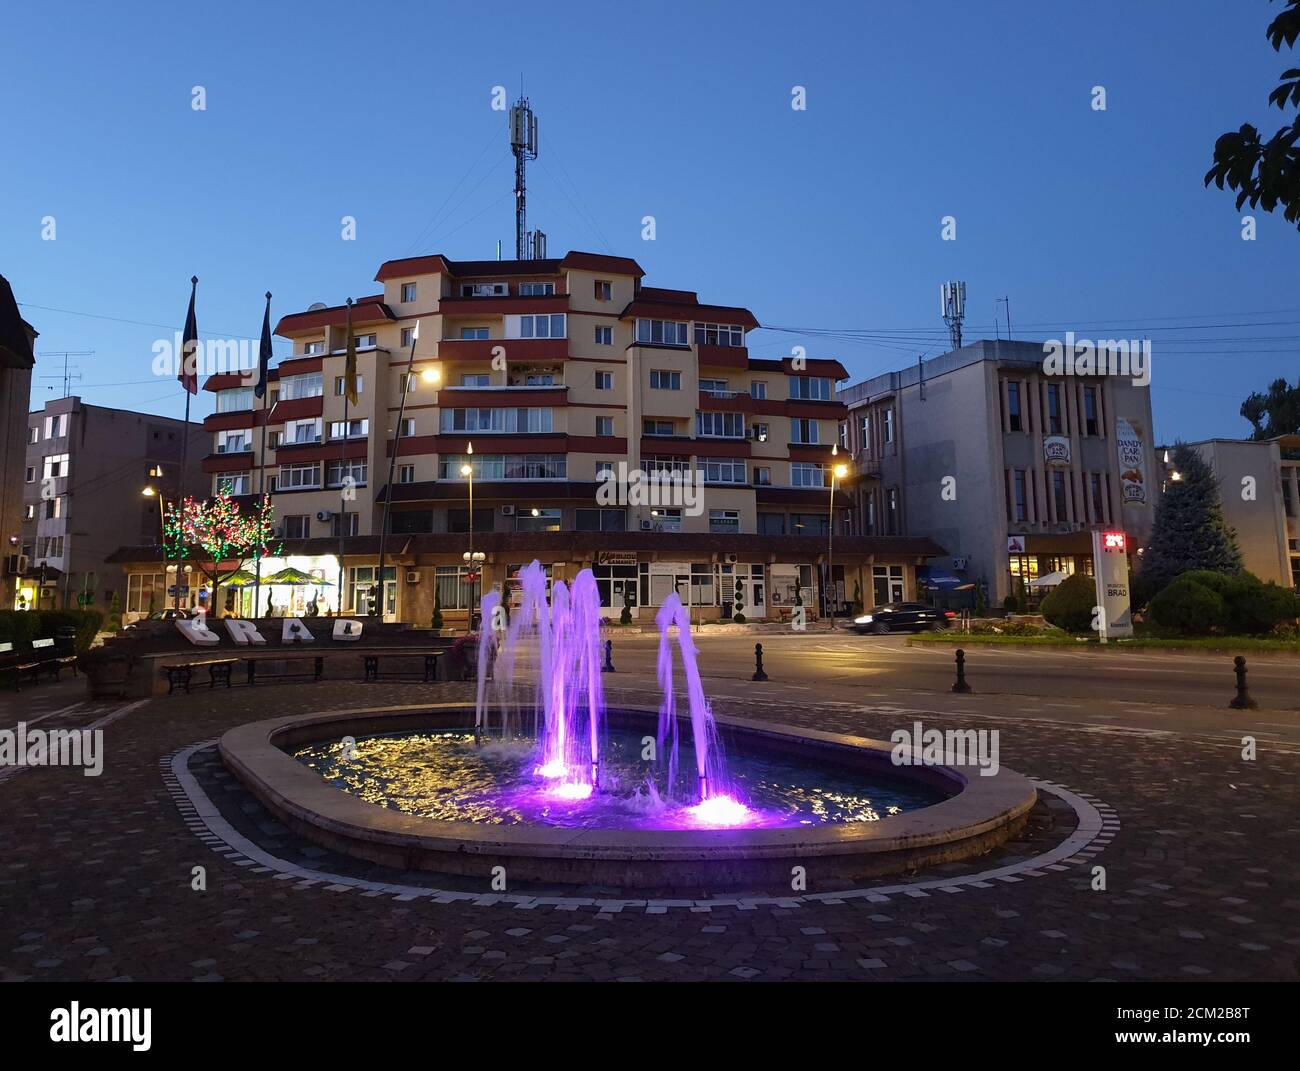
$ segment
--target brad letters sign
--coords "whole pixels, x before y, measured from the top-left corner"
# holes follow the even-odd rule
[[[194,646],[215,646],[221,642],[220,634],[209,627],[204,617],[198,617],[187,620],[179,619],[174,622],[181,634]],[[237,646],[265,646],[267,642],[254,621],[234,618],[222,619],[229,637]],[[282,622],[280,645],[289,646],[316,642],[317,638],[301,619],[285,618]],[[356,619],[335,619],[329,638],[333,641],[348,642],[359,640],[365,623]]]

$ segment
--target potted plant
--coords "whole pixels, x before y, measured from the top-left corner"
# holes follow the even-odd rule
[[[450,649],[449,656],[452,667],[459,670],[459,675],[461,680],[473,679],[477,672],[478,649],[479,637],[477,633],[472,632],[456,638]]]
[[[77,666],[87,679],[90,697],[94,699],[103,698],[122,698],[126,696],[128,681],[135,663],[135,656],[130,652],[119,647],[101,646],[93,648],[78,656]]]

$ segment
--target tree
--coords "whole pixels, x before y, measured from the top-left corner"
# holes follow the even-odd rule
[[[195,561],[203,574],[211,583],[210,612],[217,613],[220,578],[227,572],[226,565],[239,569],[250,556],[264,557],[277,554],[280,548],[272,549],[274,509],[267,494],[249,514],[244,514],[228,492],[223,490],[212,499],[200,503],[189,497],[178,505],[169,506],[165,518],[165,546],[168,556]]]
[[[1300,432],[1300,380],[1294,388],[1289,385],[1284,377],[1270,383],[1267,393],[1254,392],[1243,402],[1240,411],[1241,416],[1250,422],[1253,428],[1253,439],[1264,440]]]
[[[440,589],[435,581],[435,598],[431,622],[431,628],[435,630],[441,630],[444,626],[444,620],[442,610],[440,595]]]
[[[1220,190],[1226,186],[1237,192],[1236,206],[1239,211],[1245,203],[1271,212],[1280,205],[1286,220],[1300,226],[1300,114],[1289,125],[1282,127],[1268,142],[1261,142],[1259,131],[1252,124],[1244,124],[1238,131],[1222,134],[1215,144],[1213,165],[1204,178],[1205,185],[1215,184]],[[1300,37],[1300,0],[1284,0],[1286,8],[1269,25],[1265,33],[1276,52],[1285,44],[1290,49]],[[1283,71],[1281,83],[1269,94],[1269,103],[1284,111],[1288,104],[1300,106],[1300,66]]]
[[[1175,446],[1173,453],[1174,469],[1180,478],[1168,481],[1156,513],[1152,533],[1144,552],[1138,578],[1142,589],[1153,595],[1183,573],[1199,570],[1236,574],[1243,570],[1243,562],[1234,534],[1225,521],[1220,501],[1218,483],[1210,467],[1197,451],[1181,442]]]

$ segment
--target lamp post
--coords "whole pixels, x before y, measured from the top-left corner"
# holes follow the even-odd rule
[[[162,490],[150,485],[143,488],[141,493],[145,497],[156,497],[158,501],[160,528],[160,544],[165,558],[166,554],[165,502]],[[174,565],[169,565],[165,571],[169,573],[177,573],[176,582],[174,587],[173,606],[179,611],[180,602],[179,575]],[[149,469],[149,476],[162,477],[161,465]]]
[[[474,528],[473,519],[473,465],[471,460],[461,465],[460,474],[468,480],[468,550],[462,556],[471,572],[471,576],[475,575],[475,563],[485,560],[485,555],[480,552],[476,555],[473,549]],[[475,601],[475,582],[471,580],[471,597],[467,620],[467,630],[472,632],[474,625]],[[472,441],[468,441],[466,456],[472,458],[473,454]]]
[[[828,515],[828,578],[827,588],[830,599],[830,623],[832,632],[836,627],[836,612],[835,585],[833,569],[834,499],[837,481],[847,475],[848,470],[846,464],[833,462],[831,469],[830,496]],[[838,455],[838,446],[832,445],[832,458]]]

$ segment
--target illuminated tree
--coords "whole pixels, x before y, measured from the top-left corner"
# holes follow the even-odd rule
[[[263,495],[261,502],[246,514],[228,492],[224,490],[203,503],[188,497],[178,506],[169,506],[165,514],[164,533],[168,556],[193,561],[211,584],[210,612],[217,613],[220,578],[227,572],[241,568],[249,558],[260,558],[280,554],[281,545],[272,550],[274,509],[268,495]]]

